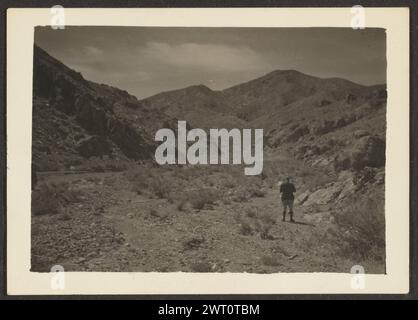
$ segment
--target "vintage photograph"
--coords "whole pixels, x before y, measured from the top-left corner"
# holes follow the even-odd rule
[[[386,30],[382,28],[359,29],[314,27],[294,28],[67,26],[62,30],[38,25],[34,30],[33,69],[31,240],[31,272],[50,272],[54,266],[62,266],[65,271],[92,272],[124,272],[251,273],[257,274],[325,272],[350,273],[355,265],[368,274],[386,274],[385,209],[386,120],[387,89]]]

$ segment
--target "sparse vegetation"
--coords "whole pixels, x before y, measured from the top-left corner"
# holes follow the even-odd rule
[[[62,207],[72,203],[76,203],[81,201],[81,192],[70,188],[69,184],[64,182],[58,183],[45,183],[39,184],[37,188],[32,192],[32,213],[35,215],[50,214],[54,214],[61,213]]]
[[[114,186],[116,183],[116,177],[112,176],[106,176],[103,180],[103,184],[107,186]]]
[[[253,233],[253,229],[251,225],[248,221],[242,220],[239,226],[239,234],[247,236],[248,235],[252,235]]]
[[[281,264],[279,260],[276,256],[270,255],[263,255],[261,258],[262,263],[267,266],[280,266]]]
[[[158,197],[160,198],[164,198],[168,199],[171,191],[172,191],[172,188],[169,180],[164,180],[163,178],[157,177],[149,180],[149,186],[154,194]]]
[[[111,159],[103,159],[95,157],[90,158],[85,160],[76,168],[82,171],[101,172],[105,172],[109,171],[114,172],[119,172],[127,170],[131,164],[131,162],[127,161]]]
[[[202,273],[206,272],[210,272],[212,271],[212,267],[210,263],[206,261],[201,261],[203,262],[192,263],[190,267],[193,272],[198,272]]]
[[[385,254],[385,225],[383,201],[379,201],[366,198],[353,201],[346,201],[345,206],[339,209],[342,210],[335,215],[335,221],[339,231],[338,235],[343,244],[341,248],[343,255],[349,255],[359,259],[373,259],[384,260]]]

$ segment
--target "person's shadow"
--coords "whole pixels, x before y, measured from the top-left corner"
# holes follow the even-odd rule
[[[291,221],[285,221],[292,224],[304,225],[314,227],[316,227],[316,225],[311,223],[305,222],[294,220],[293,222]]]

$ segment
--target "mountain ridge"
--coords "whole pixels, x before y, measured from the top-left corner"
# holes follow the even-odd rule
[[[321,157],[323,163],[332,163],[336,155],[347,152],[353,145],[352,137],[355,131],[361,129],[385,139],[385,120],[386,90],[384,85],[363,86],[344,79],[322,79],[294,70],[275,70],[259,78],[218,91],[201,84],[164,92],[139,100],[124,90],[86,80],[80,73],[67,67],[35,45],[34,52],[34,156],[38,162],[55,154],[62,166],[67,167],[93,156],[132,160],[152,160],[155,147],[154,135],[158,129],[167,127],[175,130],[178,120],[185,120],[190,127],[204,128],[264,128],[265,148],[270,153],[284,152],[294,157],[302,158],[313,163]],[[316,149],[315,145],[325,152],[320,154],[306,152],[307,148]]]

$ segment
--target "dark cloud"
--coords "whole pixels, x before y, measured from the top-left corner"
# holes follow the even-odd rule
[[[369,85],[386,82],[386,38],[384,29],[353,30],[349,28],[168,28],[146,27],[67,27],[63,30],[54,30],[48,27],[37,27],[35,31],[35,43],[64,63],[82,73],[87,79],[116,86],[142,98],[160,92],[184,87],[195,84],[203,84],[217,90],[250,80],[277,69],[293,69],[320,77],[340,77],[356,82]]]

